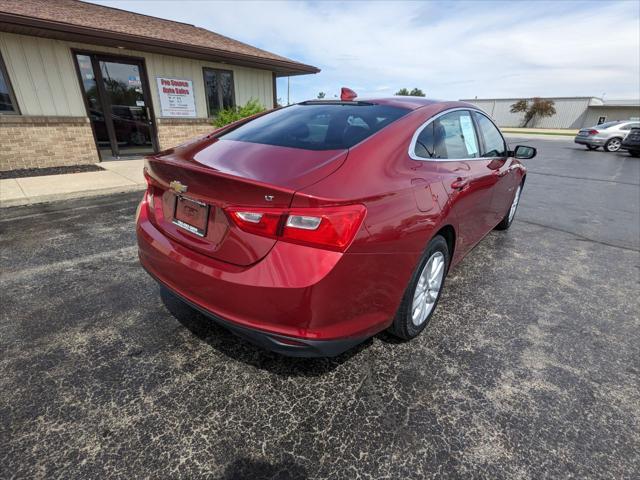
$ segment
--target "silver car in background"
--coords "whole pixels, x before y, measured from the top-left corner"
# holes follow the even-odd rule
[[[583,144],[590,150],[594,150],[600,147],[609,152],[615,152],[619,150],[621,146],[623,138],[628,134],[631,129],[640,127],[640,121],[613,121],[600,124],[593,127],[585,128],[580,130],[574,139],[574,143]]]

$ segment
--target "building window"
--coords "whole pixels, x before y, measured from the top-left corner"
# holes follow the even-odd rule
[[[2,57],[0,54],[0,114],[19,114],[17,103],[13,91],[5,65]]]
[[[208,114],[211,117],[215,116],[219,110],[236,106],[235,101],[233,75],[232,71],[205,68],[203,69],[204,77],[205,91],[207,100]]]

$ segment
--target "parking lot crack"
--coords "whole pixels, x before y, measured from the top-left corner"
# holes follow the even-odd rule
[[[635,252],[640,252],[640,249],[632,247],[619,245],[590,238],[568,230],[544,224],[527,220],[520,218],[519,221],[520,222],[564,233],[569,234],[573,236],[578,238],[578,240],[582,241],[596,244]]]
[[[108,258],[125,257],[135,258],[135,253],[137,250],[137,246],[129,246],[121,248],[97,253],[81,257],[59,261],[15,271],[3,271],[1,284],[4,285],[23,281],[33,277],[45,274],[49,274],[53,271],[66,270],[72,270],[85,263],[89,263]]]
[[[550,176],[558,178],[566,178],[585,181],[603,182],[610,183],[621,184],[626,185],[639,186],[640,184],[631,182],[628,182],[610,179],[603,179],[588,177],[581,177],[568,175],[564,175],[556,173],[538,172],[529,170],[528,173],[529,174]]]

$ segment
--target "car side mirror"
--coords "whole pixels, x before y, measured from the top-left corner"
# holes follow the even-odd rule
[[[525,160],[534,158],[537,154],[537,149],[533,147],[524,145],[519,145],[514,148],[513,155],[517,159]]]

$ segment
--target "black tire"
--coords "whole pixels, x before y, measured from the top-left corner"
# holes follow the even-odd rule
[[[512,217],[510,217],[511,206],[515,200],[516,191],[514,194],[514,198],[510,207],[507,211],[505,215],[499,224],[494,227],[495,230],[505,230],[509,229],[515,219],[515,214],[517,213],[517,209],[519,205],[520,198],[518,198],[518,203],[515,208],[516,208]],[[520,189],[520,197],[522,192],[523,187],[523,183],[521,183],[518,188]]]
[[[640,150],[632,150],[634,151],[629,151],[629,154],[633,157],[640,157]]]
[[[594,151],[592,150],[597,150],[598,148],[598,146],[590,145],[586,145],[586,148],[589,150]]]
[[[429,323],[435,311],[445,285],[446,276],[450,262],[450,257],[448,245],[444,237],[437,234],[429,243],[419,262],[417,267],[412,276],[392,325],[388,328],[390,333],[404,340],[409,340],[419,335],[426,327]],[[429,260],[436,252],[441,252],[444,257],[444,272],[441,285],[435,301],[431,310],[424,321],[417,327],[412,320],[412,310],[413,298],[423,269]]]
[[[613,137],[606,142],[603,148],[607,152],[613,153],[619,151],[621,145],[622,139],[618,137]]]

